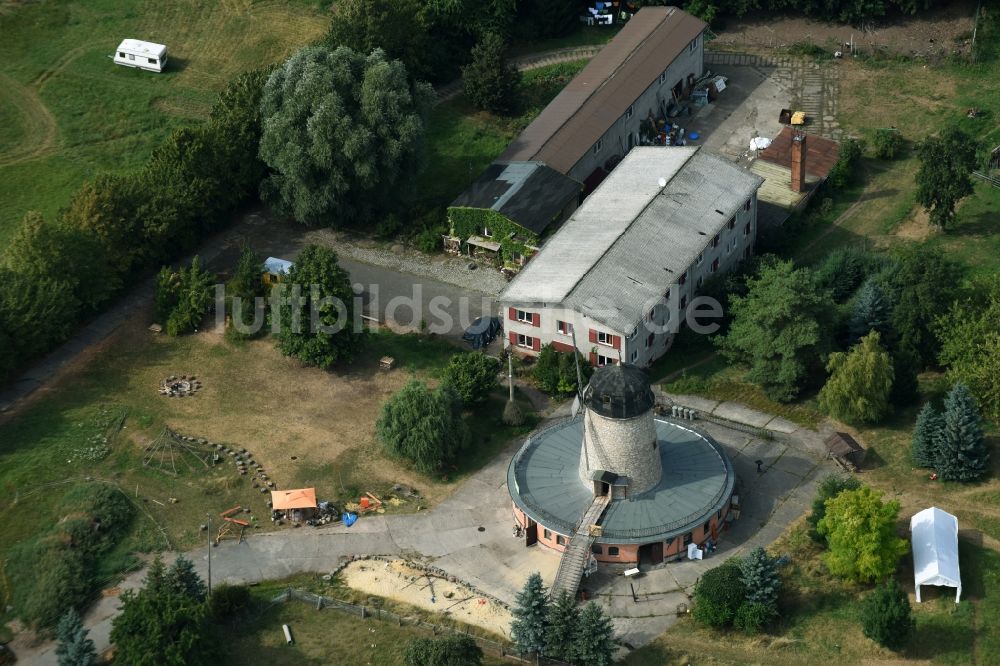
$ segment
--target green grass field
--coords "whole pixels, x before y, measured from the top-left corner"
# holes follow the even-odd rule
[[[175,128],[205,119],[218,92],[238,72],[276,61],[323,34],[328,20],[326,13],[310,2],[178,0],[166,3],[144,3],[133,0],[74,0],[66,2],[46,0],[33,3],[0,2],[0,130],[0,243],[8,238],[26,211],[33,208],[52,218],[84,181],[101,171],[126,172],[143,164],[154,147]],[[167,44],[169,65],[162,75],[113,65],[110,56],[121,39],[128,37]]]

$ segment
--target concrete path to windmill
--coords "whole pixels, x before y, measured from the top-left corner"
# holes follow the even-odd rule
[[[404,557],[434,565],[481,591],[512,605],[528,573],[538,570],[548,584],[553,580],[560,556],[540,546],[525,548],[522,539],[512,537],[511,505],[506,486],[507,467],[518,441],[460,486],[454,494],[432,510],[413,514],[364,516],[352,527],[307,528],[252,535],[241,543],[226,541],[212,551],[212,583],[250,583],[283,578],[297,573],[328,573],[350,556],[383,555]],[[741,517],[721,539],[718,550],[705,560],[670,563],[647,569],[638,578],[624,579],[620,567],[603,567],[584,582],[583,588],[612,614],[619,640],[634,649],[652,640],[676,622],[678,604],[690,604],[689,593],[703,572],[756,546],[769,544],[808,509],[819,479],[837,469],[824,457],[821,434],[802,429],[764,440],[724,427],[699,421],[697,425],[726,447],[736,468]],[[85,622],[99,651],[108,648],[112,618],[118,613],[120,592],[141,587],[143,571],[132,574],[86,613]],[[54,645],[48,643],[29,650],[20,646],[18,653],[22,663],[55,664]],[[208,547],[185,553],[204,578],[208,573]],[[569,411],[566,404],[552,413],[551,419],[563,418]]]

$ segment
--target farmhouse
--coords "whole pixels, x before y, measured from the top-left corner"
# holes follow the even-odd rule
[[[507,320],[505,327],[511,346],[524,354],[537,354],[547,343],[561,351],[572,351],[574,334],[577,347],[596,367],[623,361],[643,368],[667,351],[685,316],[685,312],[705,280],[730,270],[752,254],[757,228],[755,195],[763,180],[723,158],[694,147],[635,147],[550,239],[498,298]]]
[[[452,203],[448,212],[451,234],[444,240],[449,249],[495,253],[506,264],[523,264],[525,252],[532,253],[542,233],[571,214],[581,195],[598,184],[631,148],[643,142],[643,124],[652,132],[652,119],[665,116],[668,103],[686,96],[703,72],[703,21],[673,7],[646,7],[640,10],[508,147],[475,183]]]

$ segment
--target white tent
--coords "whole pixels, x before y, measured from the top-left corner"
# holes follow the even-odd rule
[[[957,588],[956,595],[956,603],[960,601],[961,589],[958,548],[958,522],[956,517],[936,507],[932,507],[916,513],[911,519],[910,525],[914,567],[914,578],[917,603],[921,601],[920,589],[922,585],[948,586]]]

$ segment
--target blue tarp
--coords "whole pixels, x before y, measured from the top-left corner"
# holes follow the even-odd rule
[[[349,512],[343,512],[341,517],[343,523],[346,527],[350,527],[352,525],[356,522],[358,517],[357,514]]]

